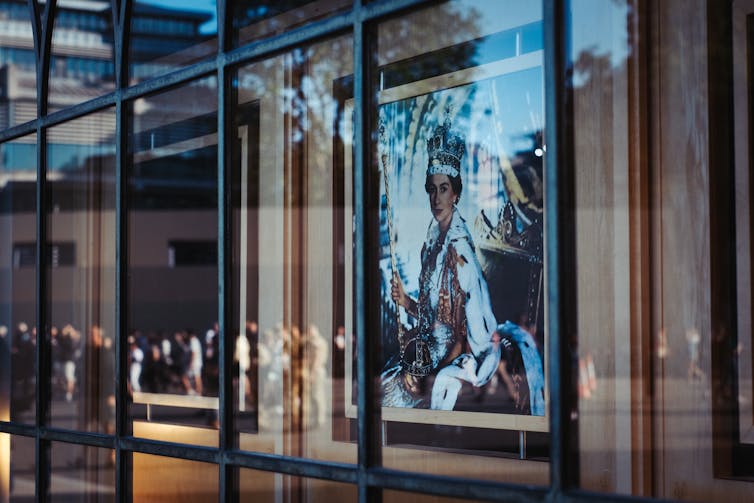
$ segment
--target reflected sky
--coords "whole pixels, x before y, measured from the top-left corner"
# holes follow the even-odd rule
[[[216,0],[138,0],[138,3],[152,5],[163,8],[181,10],[187,10],[208,13],[212,14],[212,19],[204,24],[200,28],[200,33],[205,35],[217,33],[216,4]]]

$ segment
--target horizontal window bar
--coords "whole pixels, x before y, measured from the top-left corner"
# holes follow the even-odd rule
[[[243,451],[229,451],[225,453],[226,463],[236,466],[264,471],[269,471],[313,478],[325,479],[340,482],[356,484],[358,475],[356,465],[317,461],[309,459],[297,458],[268,454]]]
[[[91,433],[45,427],[40,429],[40,438],[50,441],[56,441],[79,444],[90,446],[115,449],[115,439],[113,436],[96,433]]]
[[[0,421],[0,433],[4,433],[29,437],[36,437],[37,431],[36,426],[27,424],[21,424],[8,422],[4,421]]]
[[[588,491],[575,490],[560,493],[556,495],[553,501],[561,503],[585,503],[589,502],[610,503],[653,503],[671,500],[666,500],[608,493],[600,493]]]
[[[404,472],[380,468],[375,468],[368,471],[367,476],[369,485],[389,489],[437,495],[441,496],[480,499],[495,501],[518,502],[539,502],[548,499],[548,491],[546,487],[537,487],[489,482],[423,474]]]
[[[210,463],[218,464],[220,460],[220,451],[215,448],[172,443],[132,437],[119,438],[118,444],[121,449],[140,453],[157,455]]]

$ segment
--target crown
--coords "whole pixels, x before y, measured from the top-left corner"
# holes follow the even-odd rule
[[[460,170],[460,161],[465,152],[465,139],[458,134],[451,132],[451,122],[448,110],[443,124],[436,127],[432,135],[427,142],[428,161],[427,176],[435,174],[443,174],[453,177],[459,176]]]

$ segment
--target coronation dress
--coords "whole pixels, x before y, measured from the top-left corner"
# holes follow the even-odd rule
[[[427,344],[431,369],[430,376],[415,378],[421,381],[419,386],[413,386],[400,359],[392,359],[382,373],[383,393],[383,406],[452,410],[464,381],[478,387],[486,384],[494,374],[500,362],[501,353],[499,345],[491,337],[497,327],[490,301],[487,285],[475,253],[472,239],[465,222],[458,210],[454,208],[450,225],[445,234],[441,233],[438,223],[433,219],[430,225],[422,248],[419,298],[415,305],[415,312],[408,312],[418,321],[413,333]]]

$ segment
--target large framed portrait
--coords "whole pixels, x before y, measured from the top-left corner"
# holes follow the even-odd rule
[[[546,344],[543,295],[543,200],[544,120],[542,51],[517,56],[389,87],[385,85],[379,95],[379,139],[377,153],[381,175],[380,190],[379,279],[374,286],[380,290],[381,378],[382,420],[528,431],[547,431]],[[346,414],[355,418],[353,358],[346,358]],[[345,353],[354,356],[352,346]]]

